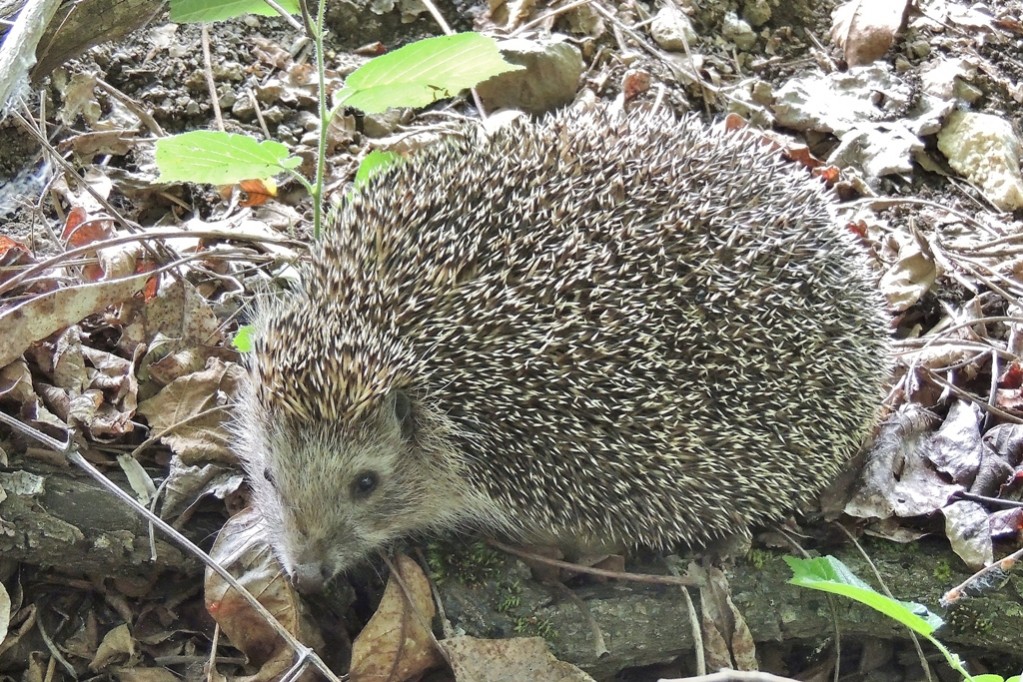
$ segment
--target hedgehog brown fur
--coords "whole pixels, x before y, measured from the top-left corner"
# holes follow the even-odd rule
[[[764,146],[756,133],[712,131],[692,117],[617,114],[601,107],[505,128],[488,138],[474,129],[377,176],[340,210],[326,238],[315,246],[299,292],[264,307],[257,320],[251,390],[240,411],[241,448],[270,543],[298,584],[314,587],[391,541],[413,533],[468,525],[497,530],[522,539],[580,544],[700,545],[772,519],[810,500],[840,469],[872,426],[887,373],[888,331],[881,298],[872,283],[865,254],[845,228],[836,224],[824,188]]]

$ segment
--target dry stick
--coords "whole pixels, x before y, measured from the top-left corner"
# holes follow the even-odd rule
[[[192,421],[202,418],[219,411],[229,409],[229,405],[217,405],[177,421],[156,434],[148,437],[143,443],[126,455],[135,460],[144,449],[175,429]],[[150,504],[150,509],[154,514],[161,495],[170,480],[169,476],[163,482],[152,497]],[[152,525],[148,525],[151,553],[151,558],[154,562],[157,557],[155,531]]]
[[[694,652],[696,660],[696,669],[698,674],[702,675],[706,674],[706,660],[705,651],[700,620],[690,593],[686,587],[680,587],[686,608],[686,612],[689,620],[690,630],[693,638]],[[667,563],[669,571],[676,577],[679,576],[678,561],[671,561]]]
[[[1018,282],[998,272],[983,262],[979,262],[976,258],[945,249],[946,257],[951,262],[957,265],[989,287],[1006,298],[1010,301],[1019,305],[1021,301],[1016,300],[1014,296],[1023,296],[1023,292],[1010,293],[1007,289],[1001,289],[993,283],[993,279],[1003,283],[1008,288],[1014,288],[1018,286]],[[979,273],[977,269],[986,270],[992,279]]]
[[[869,555],[851,532],[843,525],[836,522],[835,525],[848,537],[869,566],[884,593],[889,599],[896,600],[886,584],[882,576]],[[933,682],[931,672],[924,652],[918,638],[917,634],[909,629],[909,633],[913,642],[928,682]]]
[[[1003,419],[1012,423],[1023,424],[1023,419],[1000,408],[981,400],[964,390],[956,386],[950,381],[941,377],[934,371],[926,367],[920,366],[919,369],[923,371],[925,375],[935,383],[959,397],[979,406],[980,407],[993,413]]]
[[[408,638],[406,613],[418,621],[419,627],[429,634],[432,643],[446,663],[451,667],[451,661],[447,652],[439,642],[434,634],[430,623],[417,608],[412,597],[412,592],[395,564],[387,554],[380,554],[389,570],[389,580],[394,580],[402,594],[406,608],[402,609],[400,641],[399,647],[392,660],[392,665],[387,675],[382,678],[388,680],[396,679],[397,669],[404,654],[404,645]],[[431,587],[431,598],[434,597],[432,581],[428,580]],[[437,603],[440,603],[439,595],[436,595]]]
[[[691,50],[685,30],[678,33],[682,40],[684,52],[688,61],[689,67],[692,73],[692,77],[699,83],[703,96],[705,111],[709,116],[711,113],[710,106],[711,97],[708,97],[708,92],[712,95],[717,93],[705,86],[704,79],[701,77]],[[733,57],[737,67],[738,61],[737,57]],[[676,11],[682,12],[681,8],[675,7]]]
[[[949,213],[958,217],[965,222],[989,233],[996,237],[993,230],[971,216],[957,209],[928,200],[915,198],[888,197],[882,198],[872,198],[868,197],[839,204],[840,208],[865,205],[875,209],[881,209],[901,205],[917,205],[929,207]]]
[[[842,656],[842,634],[838,616],[835,595],[825,593],[825,599],[829,609],[834,632],[835,668],[833,679],[837,682],[841,679],[840,671]],[[776,530],[794,550],[805,559],[809,559],[810,555],[806,550],[796,539],[794,534],[782,526],[777,526]]]
[[[120,102],[136,116],[150,131],[154,135],[160,137],[164,136],[165,134],[162,128],[151,114],[133,99],[100,78],[96,77],[94,82],[109,95]]]
[[[1016,316],[1001,315],[997,316],[986,316],[963,321],[942,329],[940,334],[945,335],[962,328],[971,327],[978,324],[985,324],[990,322],[1023,323],[1023,318]],[[920,353],[927,349],[939,341],[947,341],[936,335],[928,338],[925,342],[923,339],[911,340],[905,340],[899,345],[909,345],[915,342],[923,341],[922,347],[907,352]],[[992,349],[989,345],[986,349]]]
[[[108,212],[112,219],[130,232],[141,232],[141,227],[129,221],[120,214],[107,199],[97,192],[89,183],[85,182],[79,177],[76,169],[54,149],[47,139],[18,112],[12,112],[13,119],[32,136],[50,154],[52,159],[70,176],[77,178],[85,190]],[[170,260],[171,256],[145,244],[144,248],[152,255],[155,260]],[[179,272],[170,272],[173,277],[180,279]]]
[[[274,0],[263,0],[266,4],[276,11],[283,18],[296,30],[301,31],[303,28],[302,24],[295,19],[290,13]]]
[[[264,135],[267,140],[273,139],[271,135],[262,112],[260,104],[252,88],[248,87],[246,92],[260,127]]]
[[[440,27],[443,33],[450,35],[453,32],[449,25],[431,0],[421,0],[422,4],[423,4]]]
[[[678,66],[669,60],[658,50],[648,44],[644,37],[626,25],[599,3],[594,2],[593,7],[595,11],[632,38],[637,44],[641,48],[663,63],[673,74],[681,71]],[[706,96],[708,92],[714,95],[720,95],[730,99],[735,99],[719,88],[706,82],[700,75],[691,55],[687,52],[690,62],[689,66],[692,71],[690,75],[699,85],[704,94],[704,105],[709,109],[710,99]]]
[[[216,91],[216,85],[212,71],[212,62],[210,49],[209,30],[209,23],[203,23],[201,29],[201,42],[203,58],[205,78],[216,122],[218,127],[221,132],[225,132],[225,127],[219,103],[219,98]]]
[[[238,580],[200,548],[176,529],[137,501],[133,496],[123,490],[81,455],[73,437],[74,430],[69,428],[66,442],[62,442],[0,411],[0,421],[20,433],[42,444],[52,451],[63,455],[111,493],[165,533],[188,552],[195,556],[211,570],[216,573],[240,595],[275,631],[292,649],[298,655],[292,670],[305,667],[310,662],[331,682],[341,682],[318,655],[292,635],[255,597],[244,588]]]
[[[74,668],[64,657],[58,647],[49,635],[41,619],[35,623],[39,633],[51,656],[50,667],[49,665],[51,676],[54,668],[54,661],[58,662],[69,672],[73,679],[78,676]],[[52,676],[48,678],[52,680]]]
[[[453,31],[442,15],[431,0],[420,0],[440,27],[443,33],[447,35],[452,35]],[[476,89],[472,87],[470,90],[473,100],[481,119],[486,119],[487,115],[486,111]]]
[[[500,550],[526,560],[576,572],[610,578],[648,584],[693,586],[700,585],[697,581],[681,577],[642,574],[594,568],[549,558],[518,549],[493,539],[488,539],[487,543]]]
[[[433,579],[431,579],[428,581],[430,586],[432,599],[433,599],[442,633],[442,639],[448,639],[454,637],[455,635],[450,622],[447,616],[440,593]],[[429,563],[421,547],[416,546],[414,550],[417,562],[422,566],[429,566]],[[389,557],[381,551],[380,555],[384,562],[390,570],[391,564]]]
[[[25,282],[32,275],[44,272],[68,259],[110,246],[133,241],[144,241],[150,239],[192,237],[200,239],[220,239],[242,241],[256,241],[295,247],[308,246],[293,239],[268,237],[235,232],[203,231],[182,231],[161,231],[121,235],[72,249],[35,264],[0,285],[0,296]]]
[[[544,22],[548,19],[585,5],[592,4],[595,0],[577,0],[561,7],[552,9],[520,26],[509,34],[509,37],[514,37],[527,30]]]
[[[610,653],[601,629],[585,601],[578,596],[575,592],[560,582],[556,582],[551,585],[560,594],[567,599],[579,609],[584,621],[588,627],[593,638],[594,652],[594,656],[596,660],[600,660],[608,656]]]
[[[978,583],[983,583],[987,585],[1000,584],[1007,580],[1010,572],[1023,557],[1023,548],[979,570],[957,586],[947,591],[941,598],[941,603],[946,607],[959,601],[964,596],[971,585]]]
[[[964,490],[953,492],[949,497],[949,501],[958,500],[966,500],[975,502],[987,506],[991,506],[1003,509],[1010,509],[1023,508],[1023,501],[1010,500],[971,493]]]

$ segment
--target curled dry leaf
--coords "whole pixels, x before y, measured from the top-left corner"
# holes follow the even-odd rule
[[[882,276],[879,286],[891,309],[897,312],[903,312],[917,302],[933,285],[939,273],[937,265],[929,247],[918,233],[900,232],[892,236],[898,243],[898,259]]]
[[[843,50],[846,62],[852,67],[870,64],[884,56],[894,43],[895,36],[904,25],[909,4],[908,0],[850,0],[834,10],[832,27],[830,33],[831,40]]]
[[[701,628],[704,634],[703,641],[708,669],[729,669],[747,671],[757,670],[755,641],[743,616],[731,598],[729,585],[725,574],[718,568],[710,567],[703,571],[704,579],[700,587],[701,607]],[[695,563],[688,567],[691,573],[699,569]]]
[[[886,519],[893,516],[907,517],[931,514],[954,492],[962,488],[943,481],[934,471],[923,454],[932,431],[938,424],[937,416],[917,405],[910,403],[900,408],[884,423],[867,459],[852,498],[846,506],[845,513],[854,517],[872,519]]]
[[[261,518],[249,509],[232,517],[222,528],[210,553],[211,557],[230,572],[278,621],[286,630],[305,643],[315,648],[321,647],[322,642],[314,639],[316,631],[304,625],[298,596],[266,542]],[[233,645],[245,654],[248,659],[261,667],[257,675],[247,678],[250,682],[274,679],[290,668],[294,658],[294,652],[278,636],[274,629],[231,587],[217,574],[207,569],[205,581],[205,600],[207,609]]]
[[[550,653],[546,641],[540,637],[518,638],[499,640],[480,639],[462,636],[441,641],[440,645],[446,652],[456,678],[460,682],[521,682],[525,680],[542,680],[546,682],[593,682],[593,678],[569,663],[558,660]]]
[[[107,632],[100,644],[93,659],[88,666],[91,671],[98,672],[114,664],[124,664],[132,661],[136,652],[136,646],[127,624],[122,624]]]
[[[379,607],[353,644],[351,668],[349,672],[352,682],[385,680],[389,682],[417,678],[425,671],[440,664],[443,660],[435,647],[430,625],[435,613],[429,581],[418,565],[410,558],[400,555],[395,562],[395,572],[390,576]]]

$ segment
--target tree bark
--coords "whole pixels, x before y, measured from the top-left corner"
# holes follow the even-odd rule
[[[617,582],[590,584],[572,590],[589,612],[588,617],[578,604],[530,578],[525,566],[512,558],[499,579],[471,587],[456,581],[441,585],[446,614],[455,628],[475,637],[512,636],[516,634],[544,635],[556,657],[575,664],[598,679],[609,679],[624,668],[667,662],[680,655],[691,657],[693,644],[689,613],[679,587]],[[1016,574],[1001,589],[964,601],[945,613],[938,604],[942,594],[972,574],[943,539],[922,540],[906,545],[866,537],[860,540],[895,598],[920,603],[943,617],[947,623],[934,635],[952,650],[965,654],[968,649],[983,652],[996,660],[1022,665],[1018,635],[1023,629],[1023,616],[1016,599],[1023,589],[1023,580]],[[844,643],[874,640],[908,640],[909,632],[903,625],[851,600],[787,584],[792,573],[782,558],[787,552],[757,551],[757,566],[742,557],[724,566],[734,604],[743,616],[755,642],[791,642],[822,643],[840,633]],[[872,571],[856,548],[846,545],[829,550],[866,582],[877,588]],[[603,656],[595,647],[594,624],[601,632],[607,651]],[[933,646],[922,641],[925,654],[939,658]],[[647,566],[649,572],[663,573],[663,567]],[[699,610],[697,590],[690,589]],[[642,572],[644,567],[629,566],[630,570]],[[509,597],[514,596],[514,606],[508,609]]]
[[[36,49],[37,62],[30,72],[30,78],[34,84],[65,62],[81,54],[90,47],[126,36],[146,24],[164,8],[164,0],[69,0],[63,2],[50,22]],[[0,0],[0,19],[11,20],[24,4],[24,0]]]
[[[151,547],[148,525],[131,509],[118,501],[91,479],[73,468],[62,468],[30,460],[19,460],[14,467],[0,473],[0,555],[7,559],[60,570],[71,574],[138,576],[150,576],[168,570],[201,578],[201,563],[158,533]],[[223,518],[192,518],[184,532],[192,539],[205,541],[214,534]],[[125,476],[112,471],[107,474],[122,488],[131,492]]]
[[[449,578],[439,586],[449,621],[466,634],[479,637],[508,637],[524,634],[543,634],[558,658],[577,664],[601,680],[624,668],[662,662],[692,651],[691,621],[679,588],[612,581],[573,588],[589,615],[585,616],[578,603],[533,579],[521,561],[507,556],[495,577],[473,587]],[[147,523],[79,471],[30,460],[17,460],[0,477],[0,557],[78,574],[151,577],[166,570],[200,578],[201,563],[156,533],[156,558],[151,557]],[[943,593],[971,574],[942,538],[927,539],[904,545],[866,537],[861,541],[891,592],[900,600],[920,602],[944,617],[947,623],[936,636],[953,650],[972,648],[1019,659],[1019,632],[1023,630],[1023,615],[1012,595],[1023,594],[1023,579],[1015,574],[998,590],[966,600],[943,614],[938,603]],[[907,630],[896,622],[849,600],[786,584],[791,574],[780,552],[760,550],[756,566],[743,557],[724,565],[733,600],[757,642],[822,641],[839,630],[844,638],[907,639]],[[191,517],[181,530],[194,541],[210,542],[225,517],[212,512]],[[856,548],[846,545],[830,550],[866,582],[875,584],[871,571]],[[609,652],[602,656],[595,648],[594,626],[598,627]],[[130,488],[118,469],[107,472],[124,490]],[[636,572],[664,572],[655,566],[629,566]],[[455,551],[452,563],[462,560]]]

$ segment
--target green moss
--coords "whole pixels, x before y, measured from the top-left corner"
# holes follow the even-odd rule
[[[515,619],[514,624],[514,630],[517,634],[525,636],[538,636],[548,640],[556,636],[556,632],[550,620],[546,618],[542,618],[535,616],[523,616]]]
[[[508,613],[519,607],[521,603],[520,595],[522,590],[520,582],[515,581],[511,583],[502,583],[500,586],[500,593],[498,602],[495,608],[499,613]]]
[[[481,542],[475,542],[467,547],[455,548],[452,544],[443,542],[434,542],[427,545],[426,556],[435,583],[442,584],[448,580],[455,580],[470,586],[478,586],[497,576],[504,561],[502,555]]]
[[[748,563],[758,570],[762,570],[772,555],[770,552],[752,547],[748,552],[746,556]]]
[[[935,562],[933,570],[933,578],[940,584],[947,583],[951,581],[953,575],[951,567],[948,561],[942,559]]]

